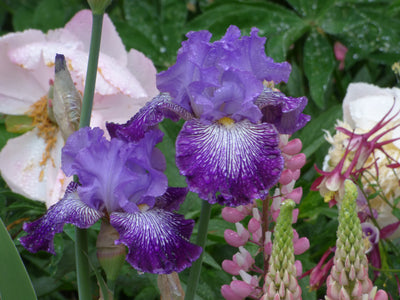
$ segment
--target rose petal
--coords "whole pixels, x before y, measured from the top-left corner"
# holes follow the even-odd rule
[[[226,126],[218,123],[204,124],[197,120],[187,121],[178,136],[176,143],[176,161],[182,175],[186,176],[190,190],[198,194],[201,198],[213,203],[218,203],[230,206],[237,206],[243,204],[247,204],[256,198],[262,197],[267,190],[277,182],[283,167],[283,159],[278,148],[278,136],[273,126],[266,124],[253,124],[248,121],[243,121]]]
[[[117,230],[120,235],[120,239],[116,241],[116,244],[125,244],[129,250],[126,260],[138,271],[160,274],[167,274],[173,272],[179,272],[188,267],[200,256],[202,249],[194,244],[191,244],[189,240],[194,224],[193,220],[185,220],[182,215],[177,214],[160,209],[151,209],[144,212],[139,212],[132,214],[115,212],[110,214],[110,224]]]

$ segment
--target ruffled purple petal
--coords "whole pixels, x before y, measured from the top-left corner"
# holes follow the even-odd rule
[[[250,36],[244,36],[240,38],[241,34],[240,30],[236,26],[232,25],[227,30],[226,35],[219,41],[214,42],[216,45],[220,45],[230,53],[228,55],[224,55],[221,61],[221,65],[250,72],[259,80],[262,82],[263,80],[274,81],[274,83],[287,82],[291,72],[291,68],[290,64],[286,62],[280,63],[275,63],[272,58],[266,56],[265,51],[265,46],[266,38],[257,36],[259,31],[257,28],[252,28]]]
[[[254,104],[254,100],[260,95],[263,90],[263,84],[258,80],[249,72],[243,72],[233,69],[228,69],[221,74],[220,85],[218,88],[206,88],[198,82],[193,83],[189,88],[193,98],[192,107],[196,116],[203,120],[216,121],[224,117],[229,117],[236,121],[247,119],[255,123],[261,119],[261,112],[258,107]]]
[[[273,124],[281,134],[292,134],[305,126],[311,117],[302,113],[308,101],[306,97],[293,98],[287,96],[280,92],[276,92],[269,89],[265,88],[262,94],[256,99],[256,105],[260,108],[263,115],[262,122]]]
[[[154,207],[162,209],[169,211],[174,211],[179,210],[179,206],[182,204],[185,199],[188,192],[188,188],[176,187],[169,187],[164,195],[161,196],[156,198],[155,206]]]
[[[107,123],[106,126],[109,133],[112,138],[116,138],[128,142],[133,142],[143,138],[146,132],[154,128],[166,117],[172,119],[173,121],[177,121],[181,118],[188,120],[193,117],[190,112],[171,101],[171,97],[167,94],[160,94],[151,101],[146,104],[140,111],[125,124]]]
[[[99,134],[102,130],[98,129],[83,128],[73,134],[67,141],[62,153],[62,159],[63,169],[67,175],[77,175],[81,184],[78,188],[78,193],[82,201],[94,208],[101,210],[105,208],[108,212],[124,210],[131,213],[138,210],[137,205],[146,203],[150,206],[154,205],[154,198],[163,195],[167,188],[167,178],[163,172],[165,168],[165,159],[161,152],[154,146],[161,141],[163,133],[158,130],[153,130],[146,133],[143,138],[135,142],[128,143],[114,138],[109,141]]]
[[[35,253],[36,252],[42,250],[55,254],[53,240],[55,234],[63,231],[63,227],[65,223],[69,223],[81,228],[88,228],[98,221],[103,216],[102,212],[90,207],[80,200],[76,190],[77,184],[75,183],[71,183],[65,194],[64,198],[51,207],[43,217],[33,222],[24,224],[22,229],[28,233],[28,234],[20,239],[21,244],[28,250]]]
[[[190,190],[211,203],[219,203],[223,205],[234,206],[248,204],[253,199],[263,197],[269,188],[276,184],[282,171],[284,162],[278,147],[279,138],[274,126],[264,123],[256,124],[246,121],[225,125],[217,123],[209,124],[204,124],[197,120],[192,120],[185,123],[176,141],[176,161],[181,174],[186,176]]]
[[[151,209],[144,212],[139,212],[132,214],[115,212],[110,215],[110,223],[118,232],[120,237],[116,244],[125,244],[129,250],[126,260],[136,269],[143,272],[162,274],[167,274],[173,272],[179,272],[188,267],[201,255],[202,248],[190,243],[189,239],[193,229],[194,224],[194,220],[185,220],[183,216],[178,214],[159,209]]]

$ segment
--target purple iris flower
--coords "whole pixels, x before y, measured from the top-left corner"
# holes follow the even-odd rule
[[[304,126],[311,119],[302,113],[307,103],[306,97],[296,98],[287,97],[282,93],[264,86],[263,81],[287,82],[291,69],[288,63],[276,63],[265,55],[264,45],[266,39],[258,36],[258,29],[253,28],[250,35],[242,37],[239,28],[230,25],[223,39],[210,43],[211,34],[207,31],[191,32],[187,34],[188,40],[184,41],[178,53],[176,64],[157,75],[157,86],[161,93],[150,102],[129,121],[123,125],[109,123],[107,127],[111,135],[128,141],[140,138],[145,131],[154,127],[166,117],[175,121],[182,117],[186,121],[176,140],[176,162],[181,174],[186,176],[189,189],[211,203],[218,203],[230,206],[236,206],[249,203],[254,199],[264,197],[270,188],[278,182],[284,163],[279,146],[279,134],[291,134]]]
[[[113,138],[107,141],[102,130],[98,128],[92,129],[87,127],[81,129],[70,136],[62,152],[62,168],[67,176],[78,175],[79,183],[70,183],[63,199],[51,207],[43,217],[29,224],[24,224],[23,229],[29,234],[20,239],[22,245],[33,253],[42,250],[55,254],[53,242],[54,234],[62,232],[65,223],[69,223],[81,228],[88,228],[101,219],[110,223],[120,235],[115,244],[125,244],[129,249],[126,259],[136,270],[152,273],[164,273],[179,272],[189,266],[201,254],[201,248],[188,242],[194,225],[193,220],[185,220],[183,216],[174,212],[185,199],[187,192],[187,188],[168,188],[167,179],[164,173],[165,167],[165,159],[161,152],[154,146],[162,140],[162,132],[156,129],[143,133],[143,138],[128,142]]]

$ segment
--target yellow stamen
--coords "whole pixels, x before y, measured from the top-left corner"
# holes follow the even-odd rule
[[[51,121],[48,116],[47,105],[48,100],[47,96],[43,96],[41,99],[33,104],[27,114],[34,119],[32,125],[38,129],[38,136],[44,139],[46,144],[46,147],[42,157],[42,161],[38,164],[43,168],[49,159],[50,159],[54,167],[55,165],[54,161],[50,154],[51,151],[54,147],[57,141],[57,135],[58,129],[57,125],[52,122]],[[42,169],[39,176],[39,181],[42,181],[44,176],[44,169]]]
[[[224,117],[220,119],[219,118],[218,123],[219,123],[227,127],[229,127],[229,126],[234,124],[235,122],[232,118],[226,117]]]
[[[147,204],[139,204],[138,207],[140,211],[145,212],[150,208]]]
[[[334,191],[328,191],[324,196],[324,202],[327,203],[334,199],[335,197],[336,192]]]

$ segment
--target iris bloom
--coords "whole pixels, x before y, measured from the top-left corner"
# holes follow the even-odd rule
[[[91,129],[86,127],[70,135],[62,152],[62,168],[67,176],[78,175],[80,184],[71,183],[66,192],[64,198],[51,207],[43,217],[22,227],[29,234],[21,238],[21,244],[31,252],[42,250],[55,254],[53,240],[55,234],[62,232],[64,223],[69,223],[81,228],[89,228],[101,218],[112,225],[120,235],[115,244],[125,244],[129,250],[126,259],[135,268],[140,271],[154,273],[165,273],[178,272],[189,266],[201,254],[201,248],[188,242],[194,225],[194,220],[187,220],[181,215],[174,213],[185,198],[187,192],[187,188],[168,188],[165,173],[165,158],[155,146],[162,138],[162,131],[154,130],[145,133],[142,139],[129,143],[116,139],[107,140],[102,130],[98,128]]]
[[[46,202],[48,207],[62,197],[66,182],[64,174],[60,173],[61,151],[64,142],[58,127],[49,120],[47,112],[48,93],[54,78],[54,60],[57,52],[65,55],[68,68],[77,89],[83,94],[88,57],[92,14],[90,10],[79,11],[63,28],[50,31],[46,34],[38,30],[30,30],[8,34],[0,37],[0,113],[11,115],[30,115],[34,120],[35,128],[9,141],[0,153],[0,167],[1,175],[13,191],[35,200]],[[155,69],[151,61],[141,53],[133,49],[127,53],[124,46],[109,17],[105,15],[93,107],[91,126],[98,126],[105,129],[105,120],[120,122],[127,120],[134,114],[150,99],[158,94],[155,84]]]
[[[231,25],[221,40],[210,43],[211,34],[207,31],[191,32],[187,34],[188,40],[183,42],[178,54],[176,64],[157,75],[157,87],[162,93],[151,101],[135,116],[122,127],[109,123],[107,128],[112,136],[129,139],[134,135],[141,136],[136,128],[141,127],[143,131],[154,126],[166,117],[176,120],[182,118],[186,121],[177,138],[176,145],[176,162],[181,174],[186,176],[190,190],[211,203],[234,206],[250,203],[252,199],[262,198],[273,185],[277,183],[284,165],[284,160],[278,147],[280,134],[291,134],[304,126],[310,118],[302,113],[307,101],[306,97],[292,98],[262,84],[268,82],[277,83],[288,80],[291,69],[289,63],[276,63],[265,55],[264,45],[265,39],[258,36],[258,29],[253,28],[250,35],[241,37],[240,29]]]

